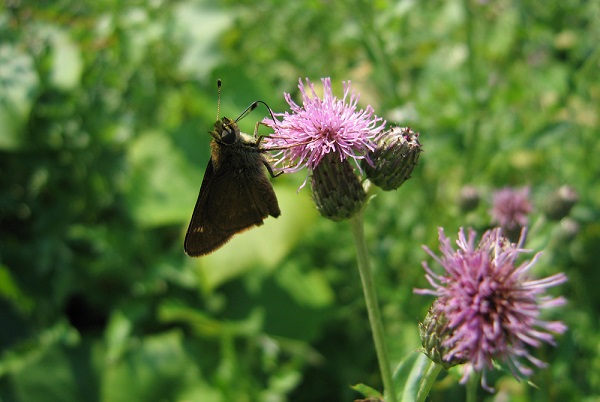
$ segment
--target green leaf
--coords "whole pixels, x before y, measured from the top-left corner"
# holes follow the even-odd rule
[[[93,387],[93,383],[79,382],[86,371],[81,365],[85,358],[85,351],[77,347],[80,343],[79,334],[65,322],[60,322],[42,332],[35,338],[23,342],[12,349],[4,352],[0,361],[0,376],[8,376],[14,387],[14,391],[19,400],[28,401],[46,401],[50,402],[59,401],[79,400],[82,393],[90,392],[89,386]]]
[[[420,351],[414,351],[405,357],[396,368],[393,375],[393,380],[398,398],[399,401],[408,402],[416,400],[418,388],[424,364],[430,360]]]
[[[105,334],[107,348],[106,355],[107,361],[117,361],[123,353],[125,353],[132,330],[133,326],[132,322],[120,311],[115,311],[111,316],[110,320],[106,329]]]
[[[34,300],[23,293],[13,278],[8,267],[0,264],[0,297],[10,301],[21,313],[30,313],[34,305]]]
[[[199,368],[190,355],[183,343],[183,337],[180,331],[176,330],[157,335],[141,338],[139,343],[131,345],[127,352],[117,362],[109,362],[103,380],[101,388],[103,400],[113,402],[146,401],[151,402],[163,400],[180,400],[179,395],[204,394],[210,390],[203,379]]]
[[[80,83],[83,66],[80,50],[66,32],[56,29],[51,29],[49,33],[51,43],[52,57],[52,63],[50,73],[50,84],[56,88],[65,91],[73,90],[78,87]]]
[[[24,125],[28,118],[34,103],[35,97],[39,88],[39,80],[32,57],[23,51],[22,47],[6,43],[0,46],[0,149],[7,150],[13,150],[22,146],[24,137],[22,131]]]
[[[327,279],[322,271],[312,270],[307,272],[302,270],[297,265],[285,265],[277,274],[277,278],[279,283],[295,300],[299,304],[316,308],[327,307],[333,302],[334,298],[333,291]]]
[[[77,400],[78,396],[75,389],[75,374],[71,369],[68,358],[60,346],[55,346],[48,349],[36,360],[34,364],[28,365],[22,370],[16,373],[12,378],[15,385],[16,392],[20,399],[24,401],[42,401],[53,402]]]
[[[129,162],[132,167],[127,194],[127,199],[135,220],[144,226],[153,227],[186,221],[190,215],[195,201],[189,201],[196,197],[200,183],[199,174],[193,174],[196,170],[192,167],[164,133],[156,131],[146,131],[131,146],[129,150]],[[198,183],[193,186],[189,183]]]
[[[174,9],[175,18],[177,22],[176,31],[176,38],[185,44],[185,50],[179,68],[179,73],[202,79],[206,79],[215,66],[221,61],[218,50],[219,39],[225,29],[233,23],[233,14],[221,11],[208,3],[201,3],[181,2]]]
[[[352,389],[360,393],[367,398],[376,400],[380,401],[379,400],[383,401],[383,395],[378,391],[371,387],[361,383],[351,386]]]
[[[160,321],[168,323],[182,322],[190,326],[194,332],[202,337],[217,338],[225,334],[236,336],[249,336],[257,333],[261,330],[264,314],[258,309],[253,309],[246,319],[237,321],[227,321],[215,319],[207,314],[185,305],[175,300],[166,300],[159,305],[158,316]]]

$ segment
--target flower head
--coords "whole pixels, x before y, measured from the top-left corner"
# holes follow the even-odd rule
[[[563,333],[567,327],[561,322],[542,321],[540,314],[542,309],[565,304],[565,299],[561,297],[553,298],[544,294],[548,288],[564,283],[568,279],[561,273],[539,280],[530,279],[528,272],[538,259],[540,253],[536,254],[533,259],[517,265],[518,254],[529,251],[521,248],[524,235],[518,245],[507,241],[499,228],[485,232],[479,244],[475,244],[476,233],[470,229],[467,237],[461,227],[457,241],[458,249],[454,250],[449,240],[440,227],[439,236],[441,256],[436,256],[429,248],[423,247],[444,269],[444,274],[438,275],[424,262],[426,277],[433,289],[416,289],[414,293],[434,295],[438,297],[434,304],[435,314],[445,318],[439,321],[446,327],[436,331],[444,336],[437,351],[443,351],[443,361],[467,362],[461,383],[465,383],[473,372],[481,372],[491,369],[493,360],[505,363],[517,379],[526,378],[532,374],[531,368],[522,363],[523,358],[538,367],[544,367],[545,363],[533,357],[527,347],[539,347],[542,343],[555,344],[552,333]],[[482,385],[489,390],[485,382],[485,376],[482,376]]]
[[[518,189],[506,187],[497,191],[493,195],[493,205],[490,212],[493,222],[498,224],[507,232],[516,231],[518,234],[528,223],[528,214],[532,208],[529,198],[529,187]]]
[[[281,151],[275,156],[277,160],[274,164],[275,168],[287,172],[294,172],[306,167],[313,171],[328,153],[336,153],[341,161],[351,158],[357,160],[365,158],[366,152],[375,148],[375,139],[385,124],[382,118],[375,116],[373,108],[369,106],[364,109],[357,110],[358,96],[351,88],[350,81],[343,82],[344,90],[343,98],[339,99],[333,95],[330,78],[322,78],[324,91],[321,99],[317,94],[313,84],[307,78],[305,85],[300,79],[298,87],[302,95],[302,106],[295,103],[288,92],[283,94],[293,113],[275,113],[274,116],[283,117],[283,121],[266,119],[262,122],[274,130],[274,134],[265,138],[266,148],[277,148]]]

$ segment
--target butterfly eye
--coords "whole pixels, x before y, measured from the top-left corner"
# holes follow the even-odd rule
[[[233,144],[236,140],[237,136],[235,130],[229,125],[224,125],[221,134],[221,141],[225,144],[229,145]]]

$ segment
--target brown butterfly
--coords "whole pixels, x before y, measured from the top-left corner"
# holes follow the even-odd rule
[[[213,138],[211,142],[211,156],[207,166],[184,242],[184,250],[190,256],[194,257],[206,255],[220,248],[234,235],[256,226],[262,225],[264,219],[269,216],[278,217],[280,213],[278,202],[272,186],[263,169],[263,165],[271,177],[276,177],[264,154],[266,150],[260,147],[261,137],[256,136],[260,122],[256,124],[253,136],[241,133],[237,122],[257,107],[262,101],[254,102],[235,120],[225,117],[219,119],[221,81],[217,80],[219,97],[217,119],[210,134]]]

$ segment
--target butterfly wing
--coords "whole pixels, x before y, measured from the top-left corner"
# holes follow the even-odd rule
[[[252,171],[237,172],[231,169],[221,169],[215,171],[211,158],[208,164],[184,243],[184,251],[191,256],[199,256],[207,254],[219,248],[224,244],[234,235],[256,225],[262,225],[264,219],[270,215],[277,217],[280,213],[275,194],[271,184],[262,171],[258,174]]]

